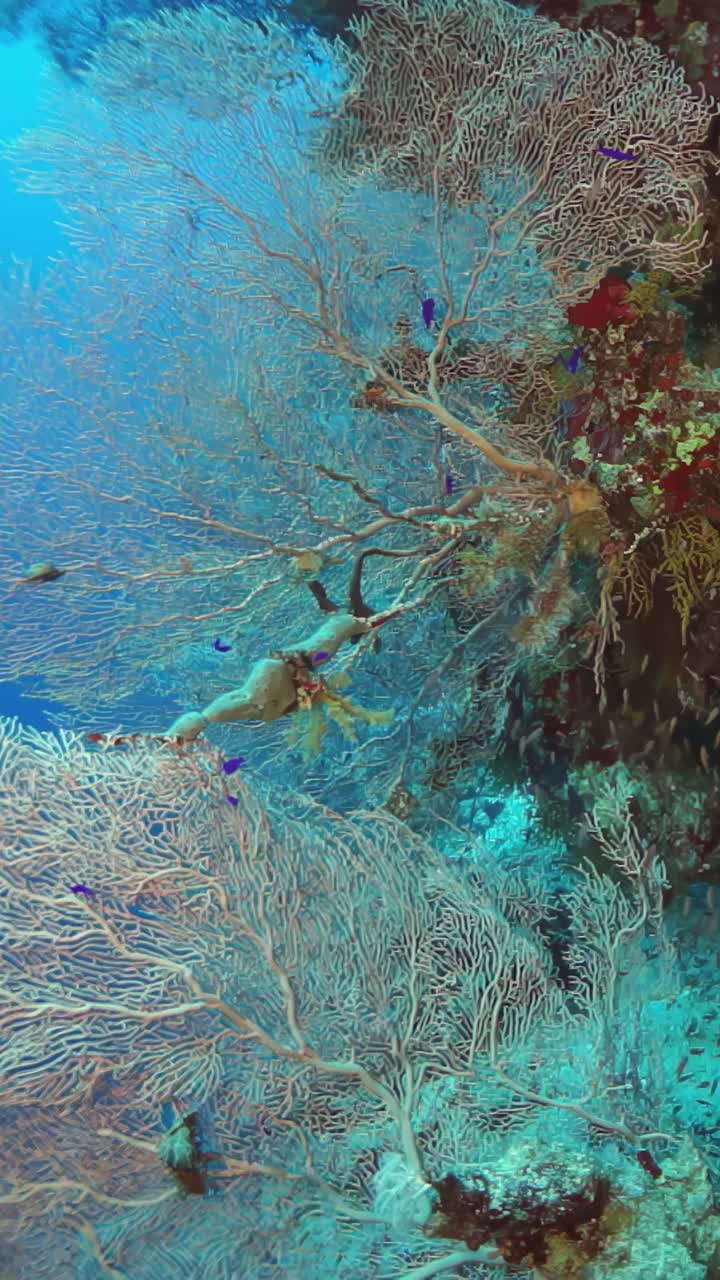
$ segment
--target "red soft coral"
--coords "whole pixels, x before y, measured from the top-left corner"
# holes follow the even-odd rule
[[[591,297],[585,302],[576,304],[568,308],[567,315],[570,323],[589,329],[604,330],[612,323],[631,324],[636,318],[636,313],[627,300],[630,290],[624,278],[610,271],[599,283]]]

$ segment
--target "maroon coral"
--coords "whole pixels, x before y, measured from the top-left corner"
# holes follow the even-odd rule
[[[636,312],[628,301],[630,289],[624,278],[616,273],[608,272],[599,283],[589,299],[568,308],[567,315],[570,323],[591,330],[605,330],[612,324],[631,324],[636,318]]]

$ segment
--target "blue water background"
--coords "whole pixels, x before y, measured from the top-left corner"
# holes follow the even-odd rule
[[[45,265],[67,243],[61,227],[62,211],[51,197],[27,194],[20,190],[3,151],[0,151],[0,279],[4,284],[17,262],[27,264],[32,282],[36,283]],[[46,76],[51,73],[48,61],[32,38],[0,43],[0,139],[3,145],[13,139],[24,129],[36,126],[42,119],[42,95]],[[21,685],[15,682],[1,682],[0,687],[0,714],[19,717],[26,723],[42,729],[51,727],[46,714],[51,704],[39,699],[29,698]]]

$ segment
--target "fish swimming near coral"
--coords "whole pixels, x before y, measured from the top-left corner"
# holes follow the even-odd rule
[[[234,773],[246,763],[246,758],[242,756],[237,756],[224,761],[221,766],[221,771],[227,775],[231,775]]]
[[[95,890],[83,883],[79,882],[68,886],[70,892],[79,896],[83,896],[92,900],[96,899],[97,893]]]
[[[596,149],[597,152],[609,158],[621,161],[636,161],[640,158],[635,153],[607,146],[598,146]]]
[[[570,356],[566,359],[561,354],[560,358],[567,371],[573,375],[577,374],[585,348],[583,345],[576,345]]]

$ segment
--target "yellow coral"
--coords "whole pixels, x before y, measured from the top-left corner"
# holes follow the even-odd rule
[[[510,522],[498,528],[491,545],[486,547],[470,546],[459,552],[458,558],[461,568],[459,587],[467,597],[474,597],[484,593],[498,585],[498,580],[502,574],[515,571],[531,572],[537,569],[543,561],[548,543],[558,526],[558,516],[552,511],[547,517],[541,518],[525,526],[513,527]]]
[[[661,531],[662,557],[659,570],[669,579],[669,586],[675,608],[680,617],[684,643],[692,609],[702,601],[711,588],[720,584],[720,534],[705,516],[693,516],[677,520]]]
[[[638,316],[646,316],[657,311],[667,310],[669,299],[668,286],[672,279],[670,273],[658,270],[653,270],[642,276],[633,277],[628,301],[635,310]]]
[[[580,1280],[586,1274],[588,1258],[581,1239],[577,1240],[570,1239],[566,1234],[559,1232],[548,1232],[545,1241],[547,1249],[546,1261],[536,1274],[547,1280]]]
[[[626,557],[620,553],[608,562],[607,576],[610,581],[610,590],[617,584],[622,594],[628,614],[636,618],[648,614],[653,606],[653,587],[651,571],[639,552],[635,552]]]
[[[393,710],[373,710],[357,704],[337,693],[330,688],[326,688],[320,696],[320,701],[326,714],[338,724],[345,736],[353,740],[356,738],[354,722],[358,720],[370,724],[380,724],[389,722],[393,717]]]
[[[610,532],[609,520],[606,512],[589,511],[573,517],[568,523],[564,537],[564,544],[568,549],[573,550],[584,556],[592,556],[598,554],[603,543],[608,539]]]
[[[291,747],[298,747],[306,760],[316,757],[320,754],[324,737],[328,727],[324,719],[319,705],[315,704],[297,712],[290,721],[285,730],[285,739]]]
[[[653,313],[656,309],[659,291],[659,284],[651,279],[643,277],[639,277],[633,281],[628,300],[629,304],[633,306],[638,316],[645,316]]]
[[[610,529],[609,520],[603,498],[596,486],[583,481],[576,481],[568,488],[565,499],[568,518],[563,535],[564,546],[569,551],[574,550],[585,555],[597,554],[603,542],[609,537]]]
[[[336,690],[349,684],[348,677],[340,673],[325,684],[313,695],[312,704],[297,711],[286,731],[286,739],[291,745],[300,747],[305,759],[313,758],[320,753],[330,719],[337,723],[344,735],[351,740],[356,740],[355,721],[371,724],[389,723],[394,714],[392,710],[375,710],[364,707],[339,694]]]
[[[304,551],[295,554],[294,559],[296,569],[302,573],[316,573],[323,567],[323,556],[313,551]]]

